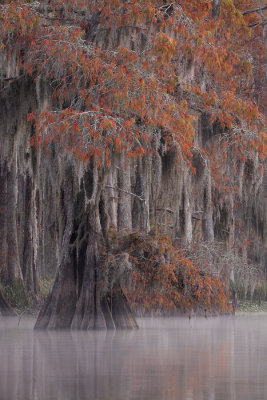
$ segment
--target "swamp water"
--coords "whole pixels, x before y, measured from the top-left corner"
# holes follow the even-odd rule
[[[18,318],[9,319],[0,317],[0,400],[267,400],[267,314],[258,313],[224,317],[187,319],[183,318],[139,319],[139,331],[95,332],[33,331],[34,320],[23,317],[18,325]]]

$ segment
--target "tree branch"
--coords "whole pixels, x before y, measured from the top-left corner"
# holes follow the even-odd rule
[[[137,198],[142,202],[145,201],[142,197],[137,195],[134,193],[130,192],[126,190],[124,190],[118,187],[116,187],[109,185],[105,185],[106,188],[110,188],[111,189],[120,191],[129,195],[133,196]]]
[[[156,211],[164,211],[168,212],[172,214],[174,214],[174,211],[168,208],[156,208]]]
[[[16,76],[7,78],[0,78],[0,81],[4,81],[4,82],[17,80],[23,77],[25,77],[24,73],[23,75]]]
[[[263,20],[263,21],[255,23],[248,25],[249,28],[255,27],[261,25],[265,25],[267,22],[267,20]]]
[[[255,9],[247,10],[241,13],[244,15],[245,15],[255,12],[263,11],[267,9],[267,5],[262,6],[264,7],[260,7]]]

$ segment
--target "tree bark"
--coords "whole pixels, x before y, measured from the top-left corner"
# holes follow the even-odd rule
[[[133,203],[133,209],[132,213],[133,227],[136,230],[140,230],[146,233],[148,233],[150,229],[149,212],[149,186],[148,182],[147,175],[146,165],[144,165],[145,161],[141,157],[137,161],[136,179],[135,188],[135,193],[138,197],[137,199],[135,196]]]
[[[205,172],[206,174],[206,180],[204,192],[204,197],[203,202],[204,206],[204,210],[202,218],[202,225],[203,239],[206,241],[214,242],[214,234],[213,213],[212,203],[211,192],[211,176],[210,165],[208,161],[205,162],[207,163]]]
[[[75,283],[75,278],[73,264],[74,260],[73,259],[74,254],[70,245],[71,236],[73,231],[73,214],[74,210],[73,193],[73,183],[72,174],[69,169],[65,177],[65,183],[64,192],[63,209],[65,216],[65,226],[61,249],[61,260],[59,270],[56,277],[51,293],[50,293],[44,306],[40,312],[35,327],[37,329],[60,329],[69,328],[71,323],[75,307],[76,290]]]
[[[0,164],[0,266],[1,280],[6,283],[8,279],[7,262],[7,164],[8,163],[4,162]]]
[[[131,205],[131,171],[129,161],[126,164],[125,158],[123,154],[121,154],[120,159],[120,167],[118,173],[118,186],[120,190],[118,192],[119,199],[118,204],[118,230],[132,230]]]
[[[119,285],[115,294],[105,290],[101,276],[101,250],[105,244],[104,232],[106,228],[102,227],[105,219],[102,214],[104,205],[100,206],[101,197],[105,183],[103,178],[94,181],[90,199],[84,202],[86,208],[76,207],[78,197],[82,197],[81,193],[75,193],[72,173],[70,169],[65,174],[63,207],[65,218],[65,228],[62,242],[61,259],[59,268],[53,288],[47,300],[38,317],[35,327],[37,329],[80,329],[84,330],[93,329],[132,329],[138,327],[131,313],[128,303]]]
[[[8,254],[7,258],[8,272],[8,283],[13,284],[18,281],[22,281],[20,282],[23,283],[20,261],[18,243],[17,230],[18,232],[16,215],[17,207],[17,194],[18,188],[16,172],[16,160],[13,160],[8,172],[7,178],[7,192],[8,204],[7,211],[8,227],[7,236]]]
[[[188,172],[186,172],[184,178],[183,197],[183,240],[184,244],[189,245],[192,241],[193,230],[192,223],[192,212],[190,200],[190,192],[189,194],[191,184],[190,180],[190,176]]]
[[[110,219],[110,224],[113,228],[117,229],[117,207],[118,203],[116,197],[117,195],[114,188],[117,182],[116,177],[116,171],[111,168],[108,174],[107,179],[107,184],[108,204],[108,212]]]
[[[29,171],[27,171],[25,181],[25,208],[24,231],[24,238],[23,261],[23,267],[22,269],[25,286],[28,291],[32,293],[38,293],[38,287],[39,289],[38,281],[36,259],[36,248],[35,243],[37,239],[36,237],[35,226],[36,223],[35,218],[35,206],[34,202],[35,200],[34,195],[35,193],[33,185],[33,179]]]

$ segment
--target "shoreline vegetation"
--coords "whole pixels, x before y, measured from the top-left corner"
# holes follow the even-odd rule
[[[11,286],[1,287],[3,294],[8,302],[17,314],[18,317],[28,316],[37,317],[40,310],[50,292],[53,282],[53,278],[48,279],[44,279],[40,281],[40,296],[37,297],[33,296],[26,296],[23,290],[24,288]],[[165,318],[165,316],[180,317],[187,317],[190,319],[196,317],[205,317],[207,318],[224,315],[217,311],[211,312],[199,309],[200,310],[188,311],[184,312],[178,311],[174,313],[159,314],[151,312],[141,314],[135,310],[136,317],[144,318],[153,316]],[[230,312],[226,314],[233,315],[243,313],[263,313],[267,312],[267,301],[252,299],[254,300],[239,300],[235,312]],[[233,306],[233,300],[229,303]]]
[[[248,301],[241,301],[236,311],[236,313],[253,312],[267,312],[267,301],[263,301],[260,303],[256,301],[252,301],[248,300]]]

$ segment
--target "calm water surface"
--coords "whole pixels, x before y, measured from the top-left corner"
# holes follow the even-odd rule
[[[225,317],[205,319],[199,318],[190,320],[183,318],[172,319],[168,318],[139,320],[140,330],[132,332],[38,332],[32,330],[34,320],[22,318],[18,327],[18,319],[0,318],[0,400],[267,400],[267,314],[247,314],[234,317]]]

